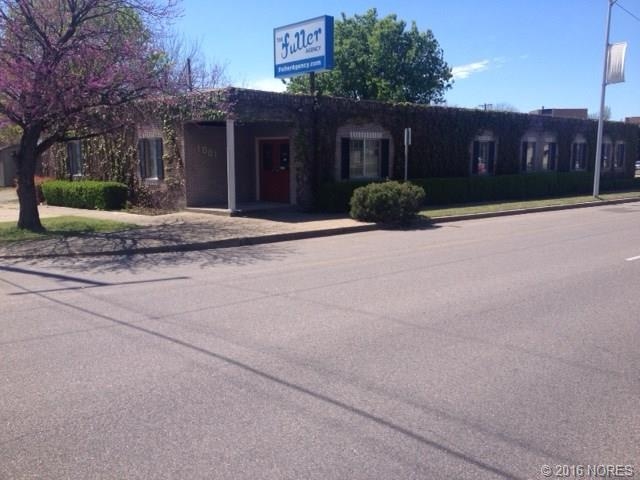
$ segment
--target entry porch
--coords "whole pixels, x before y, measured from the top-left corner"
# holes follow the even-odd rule
[[[293,124],[281,122],[243,122],[227,119],[226,121],[210,122],[189,122],[184,125],[184,151],[186,206],[190,209],[196,209],[212,213],[236,215],[245,212],[276,208],[296,206],[296,164],[292,148]]]

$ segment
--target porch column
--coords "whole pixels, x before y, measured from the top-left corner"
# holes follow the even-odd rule
[[[227,154],[227,176],[228,198],[228,210],[232,212],[236,211],[236,185],[235,162],[235,143],[234,120],[228,119],[226,121],[226,132]]]

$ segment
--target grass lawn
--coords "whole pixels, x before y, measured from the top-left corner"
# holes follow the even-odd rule
[[[80,235],[90,233],[101,232],[105,233],[137,228],[135,224],[114,221],[72,216],[63,216],[59,217],[45,218],[41,220],[46,231],[41,233],[32,232],[16,228],[16,222],[0,222],[0,243],[41,239],[55,237]]]
[[[568,205],[583,203],[598,203],[602,201],[631,198],[636,198],[640,201],[640,192],[636,191],[632,192],[621,192],[601,194],[598,200],[591,195],[522,201],[517,201],[495,202],[480,204],[468,204],[440,207],[431,207],[421,210],[420,215],[431,218],[499,212],[505,211],[549,206]]]

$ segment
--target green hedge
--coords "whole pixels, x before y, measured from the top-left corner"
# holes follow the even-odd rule
[[[42,191],[47,204],[52,205],[71,207],[75,208],[109,210],[118,210],[124,208],[127,198],[127,186],[121,183],[113,182],[85,180],[81,181],[53,180],[42,184]]]
[[[548,173],[539,173],[512,175],[504,175],[480,177],[436,178],[412,180],[417,184],[422,185],[427,192],[427,204],[438,205],[506,200],[521,200],[554,196],[585,194],[591,192],[593,179],[591,172],[550,172]]]
[[[633,190],[640,189],[640,177],[636,178],[608,178],[606,177],[601,179],[601,190],[606,191]]]
[[[593,172],[550,172],[513,175],[508,175],[414,179],[411,182],[424,188],[426,194],[425,205],[442,205],[507,200],[520,200],[558,196],[590,194],[593,188]],[[318,210],[330,212],[349,212],[349,200],[355,189],[363,185],[363,183],[346,181],[326,184],[321,187],[317,204]],[[603,177],[601,181],[601,191],[629,190],[640,189],[640,178],[617,178]]]
[[[349,212],[349,203],[355,189],[371,183],[366,181],[341,181],[322,184],[319,189],[315,204],[315,209],[322,212],[337,213]]]

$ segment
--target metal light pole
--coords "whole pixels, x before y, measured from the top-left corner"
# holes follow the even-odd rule
[[[613,5],[618,1],[616,0],[608,0],[609,5],[608,6],[607,23],[605,41],[605,48],[603,74],[601,90],[600,110],[598,123],[595,164],[594,171],[593,197],[597,197],[599,194],[600,182],[602,143],[604,121],[605,101],[605,96],[607,81],[607,76],[610,44],[609,43],[610,33],[611,13]]]

